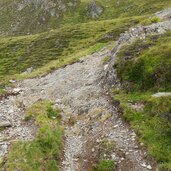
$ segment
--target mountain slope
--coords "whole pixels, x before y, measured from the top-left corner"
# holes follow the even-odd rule
[[[0,74],[1,82],[2,84],[4,79],[9,79],[8,76],[14,77],[15,78],[14,74],[20,74],[32,67],[34,71],[44,66],[48,66],[43,72],[50,72],[59,67],[60,63],[64,66],[66,64],[71,63],[79,59],[82,55],[86,55],[93,52],[98,50],[108,44],[112,41],[116,41],[120,33],[124,31],[132,25],[139,22],[142,18],[126,18],[121,20],[111,20],[92,22],[80,24],[73,26],[68,26],[49,32],[34,35],[14,37],[8,38],[4,38],[0,40],[0,59],[1,57],[0,66]]]
[[[139,16],[153,14],[158,11],[165,8],[171,4],[170,0],[163,0],[165,1],[157,0],[145,0],[141,1],[127,0],[128,1],[120,0],[107,0],[109,1],[98,0],[94,1],[90,0],[73,0],[35,0],[16,0],[18,1],[10,0],[0,0],[0,35],[19,35],[36,33],[53,29],[69,24],[76,24],[86,22],[93,20],[107,20],[116,18],[120,18],[134,16]]]
[[[37,171],[41,170],[84,171],[140,171],[157,170],[162,171],[171,169],[171,141],[170,137],[171,127],[170,121],[171,105],[170,96],[171,86],[170,73],[171,63],[170,59],[171,53],[171,8],[155,13],[160,10],[171,6],[170,0],[141,0],[136,1],[130,0],[82,0],[78,1],[62,0],[0,0],[0,80],[0,170],[7,171],[20,170],[25,171],[30,170]]]

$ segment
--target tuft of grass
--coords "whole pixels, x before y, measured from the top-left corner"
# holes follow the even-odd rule
[[[49,170],[54,171],[58,171],[59,169],[59,164],[62,151],[63,141],[63,129],[60,124],[60,120],[59,115],[59,110],[52,108],[52,103],[47,101],[40,101],[42,102],[38,102],[31,107],[27,111],[26,117],[32,120],[36,123],[39,128],[38,132],[34,140],[26,142],[21,141],[13,143],[11,146],[5,165],[5,169],[9,171],[16,170],[29,171],[27,170],[34,171],[38,171],[42,170],[49,171]]]
[[[144,93],[140,92],[135,92],[127,93],[124,91],[114,91],[114,100],[118,99],[121,103],[121,107],[123,108],[123,116],[131,125],[137,132],[139,136],[139,140],[145,144],[147,146],[149,155],[154,157],[158,162],[160,166],[158,167],[170,170],[171,168],[171,138],[170,134],[171,130],[171,116],[170,118],[171,110],[171,96],[166,97],[156,98],[151,97],[151,93],[149,92]],[[136,110],[130,106],[136,103],[144,104],[144,106],[143,110]]]
[[[103,64],[104,64],[108,63],[111,58],[110,56],[106,56],[103,60]]]
[[[56,118],[60,119],[61,118],[60,111],[61,110],[53,110],[55,109],[51,106],[48,106],[47,111],[48,118],[56,119]]]
[[[116,166],[114,162],[115,161],[109,160],[102,160],[94,167],[94,171],[115,171],[116,170]]]
[[[114,141],[110,141],[104,138],[101,142],[100,140],[98,154],[98,160],[93,164],[92,169],[94,171],[115,171],[116,169],[116,165],[115,161],[111,159],[111,155],[114,149],[116,149],[116,142]]]
[[[153,17],[147,18],[141,21],[141,25],[152,25],[150,24],[161,22],[161,19],[155,16],[156,17]]]

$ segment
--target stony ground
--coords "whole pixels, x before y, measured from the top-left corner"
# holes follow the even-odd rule
[[[121,36],[116,47],[112,53],[104,49],[83,59],[79,62],[57,70],[54,72],[44,77],[25,80],[16,84],[17,88],[16,90],[19,94],[15,96],[10,96],[0,100],[0,121],[1,125],[0,138],[0,159],[8,152],[11,141],[22,140],[33,140],[37,127],[31,123],[24,121],[24,110],[40,99],[48,99],[54,101],[56,106],[62,109],[63,119],[63,123],[65,126],[65,137],[64,156],[61,165],[61,171],[89,171],[93,164],[100,158],[113,160],[117,162],[117,170],[126,171],[140,171],[155,170],[155,164],[147,156],[146,151],[143,149],[142,144],[137,143],[135,132],[123,121],[119,110],[118,103],[113,103],[106,88],[109,82],[111,86],[118,86],[114,71],[110,72],[113,63],[116,59],[117,52],[122,44],[137,37],[146,36],[146,33],[162,33],[166,30],[171,29],[171,24],[167,20],[166,22],[154,25],[150,27],[144,27],[133,29]],[[107,56],[111,56],[113,57],[109,64],[104,64],[103,59]],[[112,144],[112,148],[109,150],[103,148],[104,142]]]

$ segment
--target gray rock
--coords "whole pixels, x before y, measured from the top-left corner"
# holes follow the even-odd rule
[[[12,126],[10,122],[8,121],[4,121],[0,122],[0,128],[12,127],[10,126]]]
[[[152,95],[152,97],[157,97],[155,98],[159,97],[162,97],[171,96],[171,92],[159,92],[157,93]]]
[[[171,18],[171,7],[170,7],[166,9],[158,12],[157,11],[156,16],[162,19],[166,19]]]
[[[99,5],[98,5],[96,1],[93,1],[88,4],[87,12],[87,16],[93,18],[98,18],[103,12],[103,8]]]
[[[147,165],[147,169],[152,170],[152,166],[151,165]]]

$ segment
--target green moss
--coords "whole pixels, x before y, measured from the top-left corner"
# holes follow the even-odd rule
[[[35,104],[29,109],[28,108],[26,117],[30,119],[35,121],[39,128],[38,132],[35,139],[31,141],[25,142],[21,142],[21,141],[13,143],[11,146],[10,151],[7,157],[7,161],[5,165],[6,170],[10,171],[14,170],[31,171],[39,171],[43,170],[47,171],[51,170],[54,171],[58,171],[59,169],[59,163],[62,150],[63,142],[63,129],[60,125],[60,118],[58,117],[49,117],[49,113],[55,115],[55,116],[59,116],[59,111],[52,108],[52,103],[46,101],[42,101]]]

